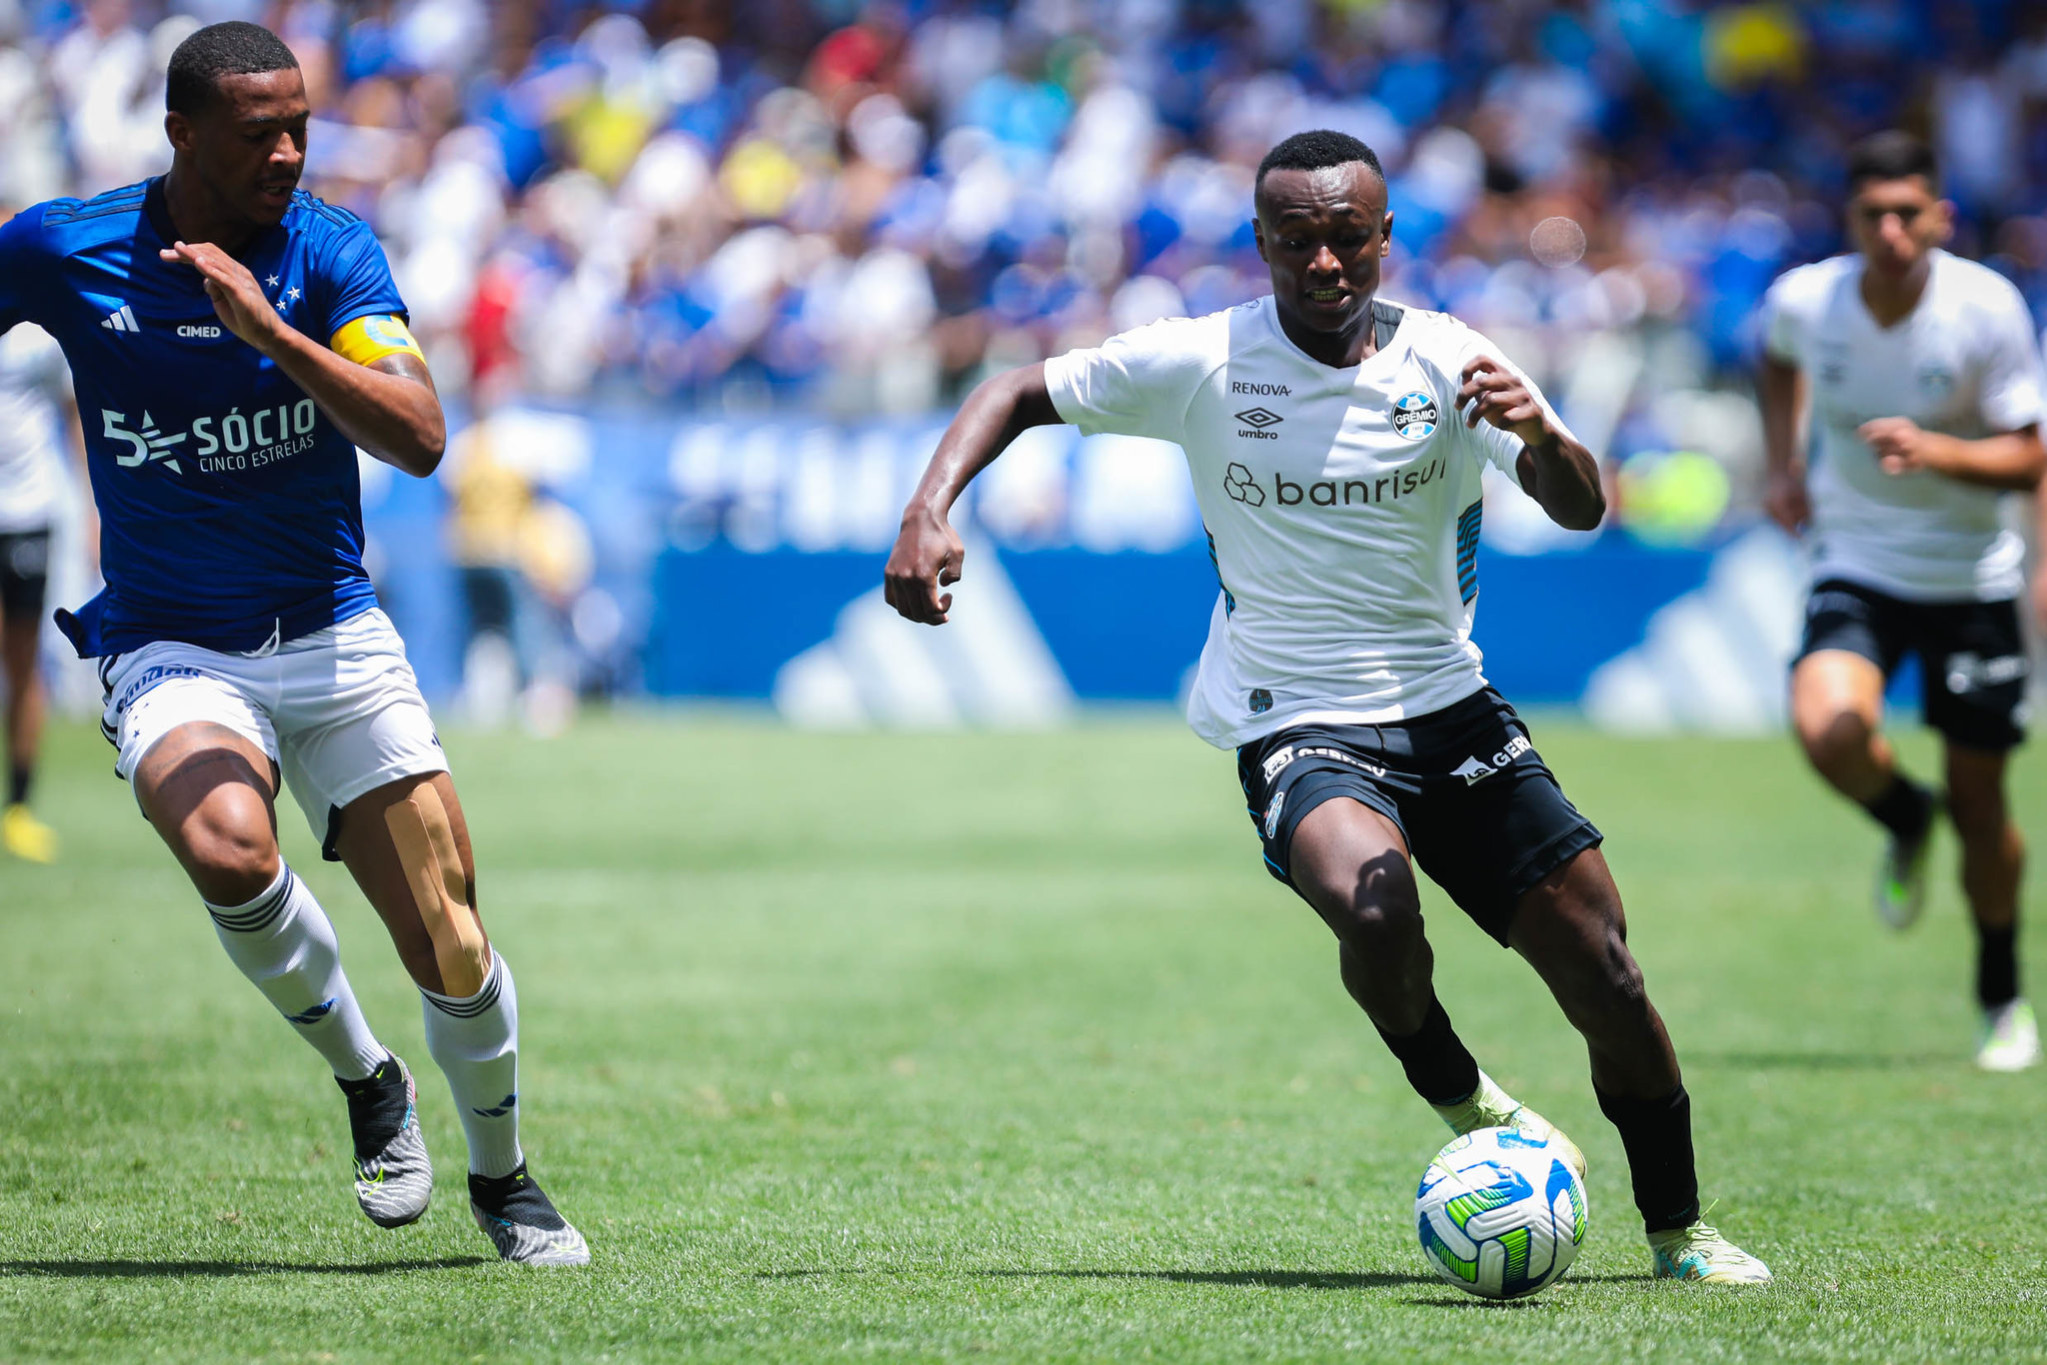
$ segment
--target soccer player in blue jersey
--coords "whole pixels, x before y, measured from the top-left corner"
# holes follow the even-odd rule
[[[433,1184],[408,1069],[374,1037],[342,970],[330,920],[278,853],[274,805],[280,779],[298,801],[330,859],[343,861],[383,920],[423,997],[427,1046],[448,1079],[468,1141],[471,1211],[504,1260],[581,1265],[588,1248],[528,1173],[518,1138],[516,998],[511,971],[486,938],[476,907],[474,865],[461,806],[403,648],[364,571],[356,446],[416,477],[432,474],[445,446],[444,416],[380,246],[364,222],[299,190],[309,111],[297,60],[263,27],[235,21],[198,29],[169,61],[166,130],[175,152],[168,174],[88,200],[57,200],[31,208],[0,228],[0,331],[34,321],[58,339],[72,369],[101,525],[104,593],[57,621],[83,657],[97,658],[107,697],[102,724],[141,809],[199,890],[230,958],[331,1067],[348,1103],[360,1206],[380,1226],[405,1225],[426,1211]]]

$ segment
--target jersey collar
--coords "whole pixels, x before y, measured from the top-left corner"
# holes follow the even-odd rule
[[[168,211],[167,196],[164,187],[165,177],[160,175],[147,180],[143,205],[146,219],[166,247],[180,240],[178,231]],[[296,198],[278,227],[261,231],[239,252],[230,254],[245,263],[260,256],[274,234],[287,231],[286,225],[299,207]]]
[[[1352,367],[1332,367],[1305,352],[1287,335],[1279,317],[1276,301],[1267,296],[1272,305],[1267,310],[1269,328],[1279,343],[1298,358],[1320,370],[1337,373],[1362,371],[1372,366],[1388,351],[1403,322],[1408,311],[1405,307],[1376,296],[1371,300],[1370,309],[1374,334],[1374,354]]]

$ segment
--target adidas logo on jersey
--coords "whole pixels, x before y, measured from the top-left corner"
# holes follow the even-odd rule
[[[116,332],[139,333],[140,328],[129,306],[124,303],[116,310],[101,320],[100,326]]]

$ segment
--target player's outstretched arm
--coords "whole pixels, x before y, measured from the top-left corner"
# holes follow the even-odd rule
[[[1767,515],[1787,532],[1796,536],[1811,518],[1803,453],[1800,448],[1801,415],[1806,393],[1803,370],[1786,361],[1766,354],[1760,360],[1757,377],[1757,395],[1761,413],[1768,482],[1763,503]]]
[[[2047,453],[2036,425],[1980,439],[1968,440],[1921,428],[1908,417],[1888,417],[1865,422],[1857,432],[1868,443],[1886,473],[1896,475],[1925,470],[1971,484],[2008,491],[2034,491],[2047,471]]]
[[[1520,438],[1524,447],[1516,466],[1521,485],[1556,523],[1571,530],[1596,530],[1605,513],[1605,498],[1597,463],[1588,450],[1554,420],[1520,375],[1492,357],[1479,355],[1464,366],[1457,404],[1469,428],[1483,420]]]
[[[435,471],[446,446],[445,422],[427,366],[412,354],[390,354],[367,366],[349,360],[285,323],[265,297],[250,270],[214,245],[179,243],[160,254],[167,262],[187,264],[201,273],[218,317],[234,334],[273,360],[358,447],[410,474],[424,478]]]
[[[1007,371],[980,384],[968,398],[945,433],[903,515],[899,535],[885,567],[885,600],[908,620],[935,625],[945,623],[953,597],[940,589],[960,580],[964,549],[947,516],[963,489],[1025,429],[1062,422],[1046,386],[1042,363]]]

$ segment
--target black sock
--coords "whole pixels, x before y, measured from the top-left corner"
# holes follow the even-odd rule
[[[27,802],[33,775],[32,770],[27,764],[15,763],[10,766],[8,805],[21,805]]]
[[[1619,1131],[1629,1163],[1635,1199],[1649,1233],[1685,1227],[1700,1217],[1688,1094],[1682,1085],[1668,1096],[1652,1101],[1611,1095],[1594,1088],[1601,1110]]]
[[[1933,796],[1930,790],[1899,772],[1894,772],[1890,785],[1882,794],[1865,804],[1865,809],[1894,836],[1902,840],[1918,839],[1925,831],[1933,812]]]
[[[2016,925],[1999,928],[1990,928],[1978,924],[1979,949],[1977,968],[1977,993],[1980,1004],[1986,1009],[1993,1009],[2008,1003],[2018,996],[2018,971],[2016,955]]]
[[[1479,1086],[1479,1070],[1473,1057],[1461,1042],[1439,1000],[1433,999],[1420,1029],[1408,1035],[1393,1035],[1380,1028],[1380,1035],[1401,1064],[1412,1087],[1431,1105],[1457,1104],[1470,1097]]]
[[[359,1080],[346,1080],[336,1077],[336,1083],[346,1096],[356,1157],[363,1162],[375,1158],[402,1130],[411,1104],[396,1058],[387,1057],[370,1076]]]

